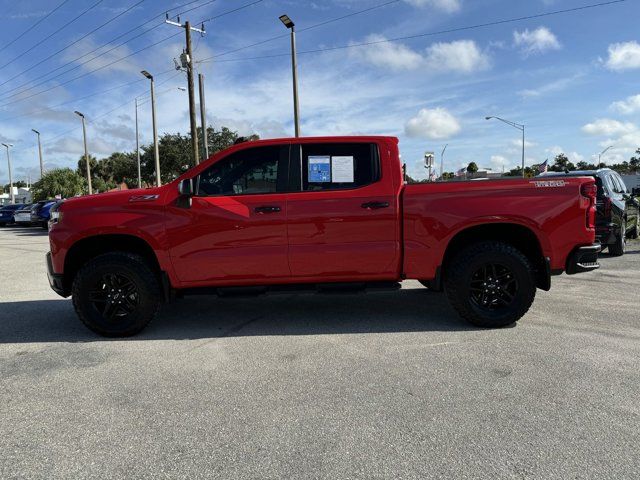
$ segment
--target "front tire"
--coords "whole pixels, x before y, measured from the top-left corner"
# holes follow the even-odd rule
[[[101,255],[91,260],[80,269],[75,278],[72,287],[73,305],[81,321],[93,332],[106,337],[125,337],[137,334],[147,326],[155,316],[161,303],[161,290],[157,277],[142,256],[124,252],[114,252]]]
[[[521,251],[506,243],[495,241],[488,241],[472,245],[459,252],[450,263],[445,278],[445,290],[452,307],[465,319],[477,326],[484,328],[498,328],[510,325],[518,321],[529,309],[535,297],[536,287],[533,268],[530,261]]]

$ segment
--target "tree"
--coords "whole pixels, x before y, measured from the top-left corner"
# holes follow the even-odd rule
[[[83,154],[78,161],[77,168],[77,172],[81,177],[86,179],[86,162]],[[98,163],[97,159],[93,156],[89,154],[89,163],[91,171],[92,179],[96,174]]]
[[[85,179],[76,172],[69,168],[62,169],[56,169],[45,173],[40,180],[33,184],[32,189],[33,200],[36,201],[54,198],[57,194],[64,198],[83,194],[86,189],[86,184]]]
[[[20,181],[13,182],[13,187],[16,188],[22,188],[27,187],[27,183],[25,181],[19,180]],[[10,185],[11,184],[5,184],[2,189],[4,193],[9,193]]]
[[[100,161],[100,173],[102,178],[107,182],[116,185],[126,183],[128,187],[132,187],[137,186],[137,161],[135,152],[114,152],[108,157]]]
[[[467,167],[466,171],[471,174],[477,173],[478,171],[478,167],[476,163],[474,162],[470,162]]]
[[[632,170],[637,173],[637,172],[640,168],[640,149],[639,147],[636,151],[636,156],[632,157],[629,162],[630,168]]]
[[[568,157],[563,153],[561,153],[556,156],[554,160],[554,164],[548,170],[559,172],[570,171],[576,169],[574,164],[569,161]]]

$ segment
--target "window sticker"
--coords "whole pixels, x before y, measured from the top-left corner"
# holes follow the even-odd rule
[[[309,156],[308,161],[308,183],[327,183],[331,182],[331,160],[330,156]]]
[[[331,175],[333,183],[354,183],[354,156],[333,156],[331,159]]]

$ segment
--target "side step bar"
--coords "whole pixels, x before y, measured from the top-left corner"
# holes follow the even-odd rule
[[[395,291],[401,288],[400,282],[358,282],[350,283],[345,283],[294,284],[288,285],[253,286],[241,287],[215,287],[194,288],[179,290],[175,294],[180,297],[190,295],[217,295],[221,297],[252,296],[278,294],[346,294],[363,293],[379,291]]]

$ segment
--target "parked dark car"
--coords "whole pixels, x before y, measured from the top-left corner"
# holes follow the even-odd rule
[[[38,225],[46,229],[47,227],[50,216],[50,210],[53,205],[58,201],[56,200],[48,200],[44,201],[40,201],[34,204],[31,209],[31,225]]]
[[[596,238],[601,244],[603,249],[608,248],[611,255],[619,256],[625,254],[626,242],[627,238],[637,239],[640,234],[640,199],[634,197],[640,194],[638,188],[630,192],[623,180],[617,172],[607,168],[597,170],[562,172],[549,172],[539,175],[544,177],[591,176],[595,178],[597,187],[596,212]]]
[[[14,223],[14,215],[17,210],[24,208],[25,204],[14,204],[10,205],[7,205],[0,207],[0,226],[10,225]]]
[[[17,203],[13,205],[5,205],[2,207],[0,207],[0,226],[10,225],[16,221],[13,218],[14,214],[19,210],[23,209],[26,205],[23,203]]]
[[[25,226],[26,225],[31,225],[31,209],[34,204],[25,204],[20,208],[14,211],[14,224],[19,225]]]

